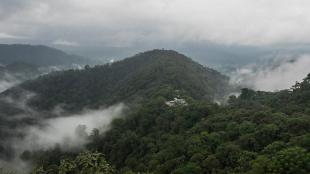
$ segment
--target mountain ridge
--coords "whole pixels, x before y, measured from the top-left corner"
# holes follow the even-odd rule
[[[60,103],[64,104],[75,109],[85,106],[93,106],[97,107],[101,105],[108,105],[123,101],[138,100],[147,96],[161,89],[165,86],[171,87],[172,89],[185,91],[190,96],[196,99],[203,99],[212,100],[225,94],[229,86],[227,77],[214,70],[203,66],[195,62],[189,58],[172,50],[153,50],[144,52],[114,63],[91,67],[87,66],[82,70],[71,70],[55,72],[21,84],[19,87],[37,94],[29,103],[41,109],[51,109]],[[14,93],[15,88],[7,91],[3,94]]]
[[[10,64],[16,62],[20,62],[32,64],[38,66],[49,66],[68,65],[81,63],[85,64],[87,61],[86,59],[80,56],[75,55],[66,53],[64,51],[54,48],[43,45],[39,45],[17,44],[0,44],[0,63],[3,64]]]

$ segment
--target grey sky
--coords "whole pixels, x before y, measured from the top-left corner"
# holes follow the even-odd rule
[[[69,52],[89,57],[101,58],[104,60],[124,58],[145,50],[156,48],[174,49],[183,53],[206,65],[214,67],[219,66],[237,66],[256,63],[259,59],[279,57],[290,57],[294,59],[301,57],[310,58],[310,0],[305,0],[0,0],[0,43],[18,43],[43,44],[59,48]],[[303,67],[307,71],[308,67]]]
[[[257,45],[282,44],[304,44],[310,42],[310,0],[235,0],[231,1],[223,0],[88,0],[52,0],[0,0],[0,41],[14,40],[22,42],[36,42],[50,44],[72,46],[82,46],[91,43],[115,47],[126,47],[138,44],[154,44],[163,42],[179,44],[190,42],[200,42],[209,41],[224,44]]]

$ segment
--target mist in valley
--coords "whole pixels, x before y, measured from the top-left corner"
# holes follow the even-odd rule
[[[49,150],[56,148],[60,148],[61,151],[68,152],[77,152],[83,150],[88,142],[89,143],[91,134],[92,135],[97,131],[97,133],[103,133],[109,129],[112,121],[117,118],[122,118],[127,107],[122,103],[95,110],[85,108],[80,112],[76,114],[65,114],[61,106],[57,106],[49,115],[53,115],[53,118],[43,118],[48,113],[41,113],[27,106],[27,101],[36,95],[35,94],[25,93],[22,100],[20,99],[16,100],[14,99],[6,98],[5,101],[25,111],[25,113],[11,116],[7,121],[12,122],[22,122],[26,120],[36,120],[35,123],[29,124],[23,124],[15,129],[2,127],[0,132],[6,132],[11,133],[12,136],[4,138],[1,142],[2,148],[8,148],[4,151],[8,153],[6,157],[1,154],[0,166],[6,169],[16,171],[21,173],[28,172],[32,169],[33,165],[31,161],[25,161],[22,156],[26,153]]]
[[[282,55],[275,57],[269,58],[255,64],[251,64],[240,67],[230,73],[230,78],[231,84],[243,87],[247,87],[252,89],[264,91],[277,91],[286,89],[290,89],[296,82],[300,82],[306,77],[309,72],[310,62],[310,56],[306,54],[307,55],[299,55],[295,56],[289,55]]]
[[[217,0],[196,0],[190,3],[185,0],[95,0],[89,1],[73,0],[65,1],[27,0],[0,0],[0,174],[7,174],[12,170],[14,174],[71,173],[83,174],[88,173],[119,174],[148,173],[152,174],[223,173],[291,173],[309,174],[310,140],[310,91],[310,2],[305,0],[290,1],[286,0],[237,0],[233,1]]]

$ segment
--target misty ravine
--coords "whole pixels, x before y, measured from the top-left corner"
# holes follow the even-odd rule
[[[55,147],[59,148],[63,151],[70,152],[77,152],[83,150],[86,144],[90,141],[89,136],[94,132],[103,133],[108,130],[113,119],[120,118],[124,116],[123,112],[128,108],[123,104],[118,104],[107,107],[102,107],[96,110],[84,108],[79,113],[71,115],[65,112],[60,105],[55,107],[50,113],[41,113],[28,106],[27,107],[27,102],[37,95],[26,91],[19,99],[3,98],[1,100],[26,112],[20,114],[14,115],[7,119],[8,122],[21,122],[24,120],[31,120],[29,124],[25,124],[16,128],[2,127],[0,131],[3,132],[12,132],[11,136],[1,140],[2,147],[8,147],[4,150],[12,154],[7,157],[0,159],[0,163],[1,167],[10,168],[22,173],[26,172],[30,172],[34,165],[30,162],[25,161],[19,158],[29,152],[38,151],[43,151],[55,148]]]

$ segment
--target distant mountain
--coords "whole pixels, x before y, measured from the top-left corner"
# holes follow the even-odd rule
[[[32,45],[14,44],[12,45],[4,44],[0,44],[0,64],[10,64],[16,62],[22,62],[39,66],[51,66],[79,64],[83,64],[87,63],[87,60],[82,57],[75,55],[71,55],[57,49],[45,46],[40,45],[36,46]]]
[[[115,63],[98,66],[92,68],[88,67],[82,70],[72,70],[56,72],[50,74],[31,81],[28,81],[22,84],[17,88],[10,89],[1,95],[8,95],[16,93],[18,88],[33,92],[37,95],[30,102],[31,105],[39,109],[48,110],[59,104],[64,104],[70,110],[78,110],[84,107],[97,107],[103,105],[108,105],[120,102],[134,103],[139,101],[166,89],[178,90],[187,94],[195,99],[200,99],[213,100],[221,97],[226,94],[227,90],[229,89],[228,78],[216,71],[196,63],[186,56],[171,50],[152,50],[134,56]]]

